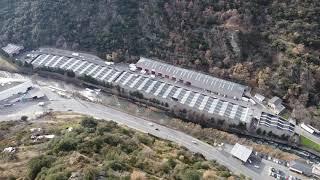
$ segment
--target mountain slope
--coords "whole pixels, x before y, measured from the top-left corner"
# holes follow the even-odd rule
[[[319,24],[320,20],[320,2],[316,0],[247,0],[243,1],[233,0],[228,1],[218,0],[180,0],[176,1],[164,0],[98,0],[94,1],[58,0],[54,1],[44,0],[18,0],[6,1],[2,0],[0,12],[0,44],[11,42],[22,43],[30,48],[45,45],[52,45],[72,49],[77,49],[96,52],[103,57],[111,53],[113,59],[119,61],[131,61],[136,59],[140,56],[155,57],[179,65],[203,71],[224,78],[247,84],[254,87],[256,91],[269,95],[277,95],[285,99],[287,106],[294,110],[292,115],[299,120],[313,121],[314,124],[320,127],[320,112],[319,107],[320,93],[320,62],[319,58],[320,38]]]
[[[33,122],[9,121],[11,122],[0,122],[0,148],[1,150],[7,147],[15,147],[17,151],[12,153],[0,151],[0,179],[32,179],[41,180],[46,179],[70,180],[93,179],[101,179],[142,180],[149,179],[153,180],[162,179],[181,179],[185,180],[194,179],[240,179],[232,174],[226,167],[220,165],[214,161],[208,161],[198,154],[194,154],[175,144],[125,127],[121,127],[113,122],[95,120],[89,117],[82,117],[78,115],[70,114],[52,114]],[[41,135],[50,134],[56,135],[53,139],[40,138]],[[29,131],[34,127],[34,132]]]

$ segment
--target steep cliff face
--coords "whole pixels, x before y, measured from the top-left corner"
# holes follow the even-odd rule
[[[251,85],[257,90],[269,95],[276,94],[286,99],[286,103],[293,109],[299,107],[293,115],[299,119],[319,119],[320,65],[319,55],[320,41],[319,23],[320,19],[320,1],[314,0],[246,0],[242,1],[236,0],[138,0],[97,0],[93,1],[83,0],[14,0],[8,1],[0,0],[0,44],[11,42],[22,43],[29,48],[45,45],[51,45],[72,49],[94,51],[104,58],[106,54],[113,54],[114,59],[120,61],[131,61],[140,56],[155,57],[176,64],[207,72],[225,78]]]

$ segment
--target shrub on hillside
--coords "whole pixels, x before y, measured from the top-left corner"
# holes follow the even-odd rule
[[[73,71],[69,70],[66,72],[66,73],[68,77],[74,78],[75,77],[75,73]]]
[[[120,172],[129,171],[130,169],[130,167],[126,164],[120,161],[115,161],[117,160],[108,162],[107,167],[107,168],[111,168],[112,170]]]
[[[28,166],[28,177],[31,179],[35,179],[43,167],[47,167],[47,168],[51,166],[51,165],[55,160],[56,159],[52,156],[43,155],[34,158],[29,161]]]
[[[187,170],[184,174],[182,178],[184,180],[200,180],[201,178],[201,173],[195,170],[194,170],[188,169],[190,170]]]
[[[84,169],[84,173],[83,180],[91,180],[96,179],[96,177],[98,173],[96,169],[90,166],[91,167],[88,167]]]
[[[28,120],[28,116],[21,116],[21,120],[23,121],[27,121]]]
[[[81,122],[81,126],[85,128],[96,128],[98,123],[96,121],[93,117],[85,117]]]
[[[137,134],[137,139],[142,143],[146,145],[152,145],[153,144],[155,140],[151,137],[143,134],[139,134],[138,136]]]
[[[76,149],[77,145],[77,140],[76,140],[72,138],[64,137],[65,138],[58,139],[54,141],[53,141],[52,145],[51,145],[54,152],[57,153],[65,151],[66,152],[71,151]]]

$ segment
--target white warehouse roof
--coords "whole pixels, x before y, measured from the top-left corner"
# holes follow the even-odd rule
[[[249,148],[245,146],[241,145],[237,143],[236,143],[232,149],[231,152],[232,155],[244,162],[246,162],[252,153],[252,148]]]
[[[262,95],[257,93],[257,95],[256,93],[254,97],[261,102],[265,100],[265,97]]]
[[[4,89],[4,90],[0,92],[0,101],[4,100],[14,95],[21,93],[25,93],[28,89],[29,88],[33,86],[32,82],[28,80],[29,81],[25,81],[18,84],[14,86],[7,89]]]
[[[3,50],[4,51],[11,56],[18,53],[25,48],[22,46],[17,45],[13,44],[8,44],[7,46],[2,48]]]
[[[150,71],[155,71],[156,73],[160,73],[164,76],[167,75],[170,77],[174,77],[178,80],[182,80],[185,82],[190,82],[192,86],[208,90],[209,91],[214,92],[231,97],[236,97],[240,99],[246,89],[249,89],[249,87],[232,82],[221,79],[214,77],[201,73],[194,71],[182,68],[176,66],[145,58],[141,57],[139,61],[137,62],[136,66],[143,69],[147,69]]]

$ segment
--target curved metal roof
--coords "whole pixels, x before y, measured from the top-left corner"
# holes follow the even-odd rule
[[[182,80],[186,82],[190,82],[192,86],[218,93],[222,95],[225,95],[229,97],[236,97],[240,99],[245,91],[248,87],[240,84],[228,81],[201,73],[194,71],[182,68],[176,66],[145,58],[142,57],[137,63],[136,66],[141,68],[150,70],[154,71],[163,75],[167,75],[171,77],[175,77],[178,80]]]

